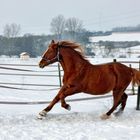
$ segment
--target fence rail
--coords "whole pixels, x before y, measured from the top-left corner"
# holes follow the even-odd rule
[[[30,102],[32,101],[28,102],[26,102],[20,101],[22,102],[12,101],[0,101],[0,104],[4,104],[17,105],[33,105],[44,104],[48,104],[52,101],[34,101]],[[112,95],[103,95],[105,96],[101,95],[103,96],[97,96],[84,98],[70,99],[66,100],[66,102],[72,102],[83,101],[87,101],[91,100],[100,99],[112,97]],[[132,94],[127,94],[130,96],[135,96]]]
[[[15,76],[30,76],[28,77],[33,76],[47,77],[59,77],[59,75],[54,75],[50,74],[52,75],[40,74],[23,74],[9,73],[0,73],[0,75],[4,75]]]
[[[4,85],[2,84],[7,85],[16,85],[29,86],[36,86],[43,87],[41,86],[46,87],[46,86],[53,87],[59,87],[59,85],[55,85],[43,84],[32,84],[18,83],[12,83],[6,82],[8,83],[4,82],[0,82],[0,84]]]
[[[49,84],[45,84],[27,83],[23,83],[5,82],[0,82],[0,88],[14,89],[17,90],[26,90],[41,91],[58,90],[61,86],[62,85],[61,80],[62,76],[61,73],[62,71],[59,65],[51,65],[48,67],[53,67],[58,69],[54,70],[46,71],[47,72],[58,72],[58,74],[37,74],[45,71],[42,71],[30,70],[29,67],[37,67],[39,65],[25,64],[0,64],[0,69],[14,71],[18,71],[23,72],[25,73],[18,73],[0,72],[1,77],[2,76],[6,76],[6,75],[15,77],[14,76],[31,77],[54,77],[58,78],[59,83],[57,85],[55,84],[53,85]],[[25,104],[29,105],[30,104],[43,104],[50,103],[50,101],[44,101],[26,102],[22,102],[0,101],[0,104],[18,104],[20,105]],[[103,96],[95,97],[86,98],[76,99],[66,100],[69,102],[77,101],[81,101],[97,99],[106,98],[111,97],[111,95],[107,95]],[[140,69],[140,65],[138,61],[117,61],[119,62],[125,64],[138,64],[137,69]],[[36,89],[30,88],[16,87],[19,86],[24,86],[41,87],[55,87],[51,89]],[[134,94],[137,89],[134,89],[134,87],[127,89],[132,93],[128,95],[134,95]],[[137,107],[139,110],[140,103],[139,99],[137,102]],[[23,68],[18,68],[17,67],[28,67],[26,70],[26,68],[22,69]],[[13,68],[14,67],[16,67],[16,68]],[[114,60],[116,61],[118,60]],[[12,67],[11,69],[11,65]],[[138,93],[137,95],[139,95]],[[26,73],[27,72],[29,73]],[[37,73],[34,73],[35,72]]]
[[[1,63],[0,65],[3,66],[25,66],[30,67],[30,66],[34,67],[38,67],[38,65],[30,64],[13,64],[7,63],[5,64]],[[49,67],[57,67],[57,65],[49,65]]]

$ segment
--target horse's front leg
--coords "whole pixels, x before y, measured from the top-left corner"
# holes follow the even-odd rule
[[[61,105],[62,107],[68,110],[71,110],[71,106],[70,105],[66,103],[65,98],[68,96],[70,96],[74,94],[80,92],[78,90],[78,86],[73,86],[75,85],[71,86],[66,86],[65,91],[65,92],[60,95]]]
[[[60,99],[59,97],[59,93],[58,93],[51,103],[50,102],[49,106],[44,109],[39,113],[38,118],[39,119],[43,119],[44,116],[45,118],[47,114],[53,107]]]
[[[43,119],[43,116],[44,118],[47,114],[60,99],[61,101],[61,106],[68,110],[72,109],[71,108],[70,105],[65,102],[65,99],[66,97],[74,94],[77,93],[76,86],[68,87],[70,86],[63,86],[59,92],[53,100],[49,105],[49,106],[40,112],[38,117],[39,119]]]
[[[53,100],[49,105],[49,106],[44,109],[39,113],[38,117],[39,119],[43,119],[43,116],[44,118],[47,114],[53,107],[57,102],[59,102],[60,99],[62,94],[64,93],[65,89],[66,88],[62,87],[59,92]]]
[[[69,110],[71,110],[71,106],[70,105],[66,103],[65,99],[64,98],[66,97],[62,98],[61,99],[61,106],[67,110],[71,111]]]

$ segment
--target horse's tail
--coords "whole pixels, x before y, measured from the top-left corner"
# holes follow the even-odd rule
[[[132,69],[132,84],[135,85],[135,84],[140,85],[140,71],[136,70],[137,69]]]

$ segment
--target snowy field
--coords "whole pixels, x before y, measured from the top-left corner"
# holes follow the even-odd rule
[[[106,120],[101,120],[99,116],[109,110],[112,105],[112,97],[108,98],[87,101],[75,102],[70,102],[71,107],[71,111],[68,111],[62,108],[59,103],[56,105],[44,120],[37,120],[36,117],[41,110],[47,106],[47,104],[37,105],[7,105],[1,104],[0,107],[0,140],[57,140],[119,140],[140,140],[140,134],[139,132],[140,128],[140,111],[136,111],[136,95],[134,96],[129,96],[127,104],[125,111],[121,116],[117,117],[112,115],[110,119]],[[28,88],[30,90],[20,90],[14,89],[0,88],[0,101],[16,101],[20,102],[27,101],[51,101],[58,91],[59,90],[52,90],[48,91],[46,90],[54,88],[52,87],[36,87],[28,86],[24,85],[26,83],[31,84],[31,83],[38,84],[55,84],[59,85],[59,80],[55,77],[36,77],[5,75],[0,75],[0,82],[19,83],[24,83],[15,87],[26,89]],[[48,67],[42,70],[37,67],[27,66],[29,67],[19,66],[3,66],[13,68],[33,70],[35,72],[28,72],[0,69],[0,73],[28,74],[33,73],[31,74],[58,74],[54,70],[57,70],[55,67]],[[38,61],[37,59],[33,59],[29,61],[21,61],[17,59],[5,59],[0,59],[0,64],[10,63],[19,64],[33,64],[37,65]],[[109,62],[113,59],[101,59],[97,59],[89,60],[93,63],[100,63]],[[68,99],[88,97],[93,97],[82,93],[81,94],[70,97]],[[14,85],[7,85],[14,88]],[[134,59],[134,61],[138,61],[138,59]],[[54,71],[53,73],[49,72],[52,70]],[[43,91],[40,90],[43,89]]]
[[[140,34],[139,32],[129,33],[121,33],[117,32],[119,33],[112,33],[111,35],[105,36],[101,36],[93,37],[89,38],[92,39],[89,41],[93,42],[106,41],[140,41],[140,36],[139,38]]]

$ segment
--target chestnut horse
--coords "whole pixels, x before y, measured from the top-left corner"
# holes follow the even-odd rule
[[[93,65],[87,60],[85,58],[81,50],[82,50],[79,44],[73,43],[74,42],[64,41],[56,42],[52,40],[52,41],[48,47],[47,51],[44,54],[40,62],[39,63],[39,68],[43,68],[48,65],[53,63],[58,62],[60,63],[64,71],[63,81],[63,85],[60,90],[56,96],[46,109],[40,112],[38,117],[41,119],[46,116],[46,115],[52,108],[57,102],[61,101],[61,106],[68,110],[70,110],[70,105],[66,103],[65,98],[74,94],[82,92],[89,94],[96,95],[102,95],[111,91],[113,91],[113,105],[111,109],[105,114],[101,117],[106,120],[117,107],[118,105],[122,105],[119,111],[123,111],[125,107],[127,99],[127,94],[124,92],[132,80],[133,84],[139,84],[140,78],[140,72],[135,69],[127,67],[127,66],[117,62],[115,62],[99,65]]]

